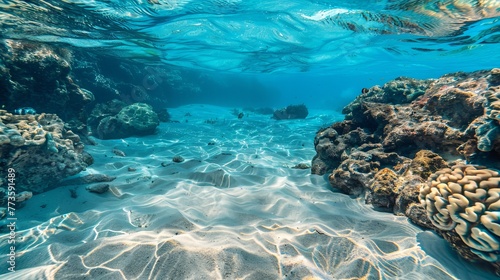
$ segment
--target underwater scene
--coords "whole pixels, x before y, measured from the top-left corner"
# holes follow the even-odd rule
[[[269,1],[241,0],[78,0],[0,1],[0,280],[49,279],[256,279],[370,279],[500,279],[500,0],[388,0],[342,1],[310,0]]]

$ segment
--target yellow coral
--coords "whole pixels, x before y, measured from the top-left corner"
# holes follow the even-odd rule
[[[422,186],[419,197],[420,201],[425,208],[428,216],[434,226],[442,230],[454,230],[471,249],[471,251],[486,261],[495,262],[500,260],[500,177],[498,172],[481,167],[469,165],[459,165],[443,169],[430,176],[427,184]]]

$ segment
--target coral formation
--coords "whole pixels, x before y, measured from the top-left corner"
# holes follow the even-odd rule
[[[26,115],[14,115],[0,109],[0,172],[1,178],[6,178],[7,168],[13,168],[17,171],[16,184],[18,191],[30,191],[34,193],[40,193],[55,186],[57,182],[66,177],[77,174],[93,162],[92,157],[83,150],[84,146],[79,137],[71,131],[66,129],[61,119],[57,116],[52,114]]]
[[[419,81],[404,79],[396,79],[397,82],[389,82],[382,87],[375,86],[344,108],[345,120],[318,132],[315,139],[316,156],[313,158],[312,169],[313,174],[323,174],[335,170],[342,162],[341,156],[344,151],[350,151],[364,144],[381,145],[378,154],[394,152],[400,157],[410,158],[420,150],[427,149],[445,155],[450,158],[462,156],[469,160],[481,153],[488,157],[500,156],[500,141],[498,117],[498,103],[499,87],[490,85],[488,81],[492,71],[479,71],[470,74],[460,73],[446,75],[436,80]],[[396,98],[394,93],[399,90],[404,97]],[[401,86],[405,81],[408,86]],[[414,90],[408,89],[415,86]]]
[[[369,185],[369,192],[367,198],[367,202],[380,207],[384,207],[392,209],[394,205],[396,196],[399,194],[403,186],[403,180],[392,170],[388,168],[383,168],[375,174]]]
[[[103,174],[90,174],[82,177],[67,179],[64,180],[59,183],[60,186],[75,185],[88,184],[93,183],[106,182],[110,182],[116,179],[116,177]]]
[[[461,197],[450,195],[451,201],[446,205],[438,194],[448,197],[442,191],[444,185],[436,184],[434,190],[429,193],[431,201],[424,205],[420,203],[422,187],[430,176],[441,169],[466,162],[474,164],[487,165],[491,168],[500,168],[500,119],[500,70],[494,69],[490,71],[479,71],[471,73],[453,73],[434,80],[419,80],[399,78],[380,87],[376,86],[364,91],[350,104],[344,108],[345,120],[331,125],[318,131],[314,142],[316,151],[311,168],[313,174],[329,174],[328,178],[332,187],[350,195],[365,197],[365,202],[390,211],[398,215],[405,215],[418,225],[436,230],[463,257],[471,261],[489,261],[500,274],[500,264],[497,229],[498,223],[496,208],[499,186],[482,189],[480,181],[475,181],[478,187],[473,190],[464,190]],[[454,205],[452,217],[448,205]],[[466,204],[463,197],[469,197]]]
[[[498,172],[481,167],[469,165],[457,165],[450,168],[443,169],[430,176],[427,184],[422,187],[419,198],[433,225],[442,230],[447,231],[454,230],[460,237],[466,245],[470,247],[472,252],[488,262],[495,262],[500,261],[500,177]]]
[[[290,105],[285,108],[279,109],[273,112],[273,118],[277,120],[292,119],[304,119],[308,116],[308,111],[307,107],[303,104],[299,105]]]

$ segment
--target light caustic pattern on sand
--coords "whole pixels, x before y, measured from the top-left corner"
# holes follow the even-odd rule
[[[406,218],[374,211],[360,201],[332,191],[323,177],[310,175],[310,171],[290,168],[299,163],[308,163],[314,154],[312,139],[315,131],[325,122],[325,117],[313,112],[307,121],[274,121],[265,116],[254,115],[239,120],[223,109],[206,106],[202,108],[189,106],[172,110],[172,118],[182,120],[186,112],[200,112],[187,123],[161,125],[159,135],[123,140],[98,141],[98,146],[88,147],[96,162],[86,173],[104,173],[118,178],[111,183],[111,191],[103,196],[83,191],[86,186],[65,186],[32,198],[20,212],[19,220],[24,221],[17,261],[18,273],[2,275],[2,279],[275,279],[342,279],[355,278],[378,279],[398,278],[407,279],[453,279],[457,276],[445,264],[441,264],[422,249],[415,237],[422,231],[408,223]],[[171,158],[181,154],[186,160],[181,163],[172,163]],[[125,151],[126,157],[112,156],[115,148]],[[218,116],[216,124],[207,124],[202,121]],[[69,198],[69,189],[76,189],[78,198]],[[453,254],[443,249],[440,254]],[[43,211],[38,207],[45,202]]]

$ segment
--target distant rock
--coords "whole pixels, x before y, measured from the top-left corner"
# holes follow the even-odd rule
[[[285,108],[279,109],[273,112],[273,118],[277,120],[292,119],[304,119],[308,116],[308,111],[307,107],[303,104],[299,105],[290,105]]]
[[[123,108],[128,105],[122,101],[115,99],[103,103],[99,103],[95,105],[87,119],[87,123],[91,129],[92,135],[97,135],[97,129],[102,119],[109,117],[113,117],[117,115]]]

